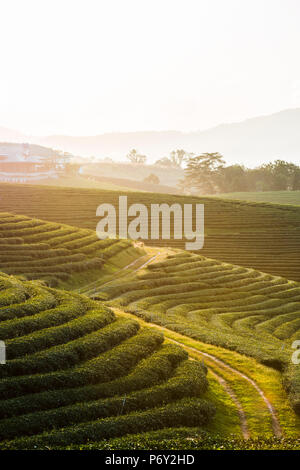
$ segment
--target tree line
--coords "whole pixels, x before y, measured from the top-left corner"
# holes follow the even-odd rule
[[[168,168],[182,168],[183,164],[185,165],[184,172],[184,178],[180,180],[179,185],[182,191],[191,193],[193,191],[204,194],[213,194],[230,192],[261,191],[300,190],[300,168],[298,165],[278,159],[273,162],[264,164],[252,169],[239,164],[227,165],[223,157],[219,152],[209,153],[204,153],[197,155],[187,152],[182,149],[178,149],[171,152],[169,157],[165,157],[156,161],[155,165]],[[132,150],[126,157],[133,163],[146,163],[147,157],[139,154],[136,150]]]
[[[238,164],[230,165],[226,165],[222,155],[217,152],[215,153],[204,153],[198,156],[188,156],[184,177],[180,182],[180,186],[182,190],[193,189],[204,194],[211,194],[231,192],[258,191],[300,190],[300,167],[293,163],[290,163],[279,159],[252,169],[246,167]]]

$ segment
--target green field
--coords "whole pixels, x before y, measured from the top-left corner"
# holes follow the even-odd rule
[[[0,336],[6,343],[8,363],[0,369],[0,436],[2,449],[65,446],[73,444],[83,444],[96,439],[118,437],[129,433],[149,431],[162,428],[192,425],[204,425],[214,416],[215,407],[202,397],[207,388],[206,371],[201,363],[188,361],[186,352],[177,345],[164,344],[162,333],[140,327],[137,321],[119,317],[100,303],[74,293],[56,290],[42,286],[39,281],[21,281],[14,277],[0,274]]]
[[[156,175],[160,181],[159,185],[152,185],[152,191],[157,192],[153,187],[161,185],[171,188],[178,188],[179,180],[184,177],[184,171],[182,168],[164,167],[157,165],[145,164],[134,164],[130,163],[97,161],[97,163],[83,163],[81,169],[82,175],[87,176],[98,177],[106,179],[126,179],[128,182],[140,184],[151,174]]]
[[[159,262],[152,263],[144,273],[124,282],[116,281],[98,289],[97,298],[111,301],[110,305],[115,305],[149,322],[158,324],[207,344],[211,344],[252,357],[262,364],[282,372],[291,403],[296,413],[300,414],[300,381],[299,368],[291,363],[293,341],[299,339],[300,325],[300,283],[262,273],[251,269],[232,265],[184,252],[179,252],[171,255]]]
[[[0,218],[0,262],[1,270],[6,273],[22,275],[29,279],[42,279],[52,286],[74,287],[78,284],[102,277],[130,263],[145,254],[144,250],[137,247],[129,240],[99,240],[94,231],[86,229],[80,229],[66,225],[31,218],[24,216],[18,216],[8,213],[1,213]]]
[[[138,448],[165,448],[176,443],[181,448],[216,448],[224,441],[225,448],[295,448],[300,431],[300,420],[289,405],[278,369],[283,369],[294,409],[299,412],[296,370],[288,369],[289,343],[292,337],[289,319],[291,315],[278,315],[273,317],[290,332],[281,340],[273,324],[268,329],[268,301],[275,299],[282,313],[292,302],[279,302],[281,292],[283,299],[292,298],[297,305],[297,284],[258,273],[252,277],[250,271],[182,252],[172,253],[168,250],[156,250],[158,261],[153,259],[154,250],[149,250],[150,264],[139,272],[132,272],[108,281],[100,276],[98,288],[93,281],[80,289],[94,298],[103,299],[97,301],[70,291],[60,291],[45,286],[38,281],[26,281],[4,274],[0,275],[0,338],[6,341],[8,362],[0,371],[0,435],[1,449],[54,448],[134,448],[129,442],[138,442]],[[264,308],[267,322],[260,321],[262,330],[258,331],[251,324],[240,329],[232,317],[238,317],[248,323],[254,313],[240,307],[246,299],[253,311]],[[194,305],[181,303],[187,297]],[[281,344],[287,344],[287,351],[281,351]],[[125,436],[139,432],[139,436]],[[191,439],[195,447],[188,447]],[[241,440],[251,438],[247,444]],[[272,418],[269,407],[275,412]],[[209,386],[207,390],[206,367]],[[252,295],[257,288],[259,295]],[[197,274],[197,286],[193,280]],[[192,360],[187,361],[187,352]],[[163,443],[158,439],[164,435]]]
[[[162,193],[176,194],[180,193],[179,189],[175,187],[166,186],[159,184],[153,184],[141,181],[132,180],[128,178],[120,178],[97,176],[90,174],[82,175],[66,175],[55,178],[42,179],[29,183],[32,185],[57,187],[64,188],[64,187],[75,188],[96,189],[101,190],[124,191],[142,191]]]
[[[253,268],[261,271],[295,280],[300,282],[300,207],[224,200],[216,198],[200,198],[185,196],[174,196],[163,194],[138,193],[132,192],[124,193],[91,189],[60,188],[22,185],[0,184],[1,197],[0,202],[0,210],[42,219],[87,229],[94,231],[99,220],[96,216],[96,210],[100,203],[107,202],[113,204],[118,208],[118,199],[121,194],[128,195],[128,205],[135,202],[142,203],[148,206],[153,203],[205,203],[205,244],[201,254],[227,262]],[[177,248],[184,248],[184,242],[173,240],[169,241],[157,240],[156,245],[170,245]],[[148,240],[149,245],[155,242]]]
[[[5,341],[8,362],[0,368],[0,449],[57,448],[91,449],[244,448],[298,448],[300,432],[300,367],[292,364],[292,343],[300,337],[299,231],[300,209],[296,207],[143,193],[128,193],[129,203],[142,202],[148,205],[155,202],[201,202],[205,204],[206,246],[199,254],[183,251],[182,244],[158,241],[155,246],[137,244],[128,240],[99,240],[95,234],[97,205],[104,202],[117,203],[119,193],[92,189],[57,188],[2,184],[0,205],[0,249],[0,340]]]
[[[216,196],[224,199],[228,198],[231,199],[247,201],[256,202],[261,202],[279,204],[300,205],[300,191],[268,191],[264,192],[243,192],[227,193],[219,194]]]
[[[39,180],[31,184],[40,186],[41,185],[46,186],[79,188],[92,189],[108,190],[119,191],[124,191],[128,190],[127,185],[123,185],[115,184],[109,180],[110,181],[96,181],[88,176],[72,175],[73,176],[65,175],[58,178],[51,178]]]

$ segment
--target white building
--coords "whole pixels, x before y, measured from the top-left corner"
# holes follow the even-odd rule
[[[36,145],[12,143],[0,143],[0,182],[8,182],[23,183],[50,178],[57,178],[60,173],[64,170],[65,165],[69,158],[69,155],[66,155],[62,152],[54,150],[49,148]]]

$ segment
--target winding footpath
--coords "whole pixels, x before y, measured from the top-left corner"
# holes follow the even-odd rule
[[[140,321],[145,326],[157,329],[165,333],[167,340],[179,345],[189,353],[189,360],[203,360],[205,357],[211,365],[207,365],[208,369],[215,380],[219,383],[235,405],[239,417],[241,432],[244,439],[250,438],[250,433],[248,426],[246,414],[242,405],[236,394],[228,382],[222,375],[222,370],[229,372],[235,376],[239,380],[241,379],[247,382],[250,386],[254,388],[263,401],[270,416],[273,433],[275,437],[282,437],[282,431],[274,408],[259,385],[251,378],[237,369],[226,363],[217,357],[200,349],[189,346],[178,340],[175,340],[168,335],[174,335],[174,331],[156,324],[142,321],[133,314],[129,313],[117,308],[110,306],[111,309],[118,315],[130,317]],[[115,281],[125,273],[133,266],[146,256],[142,256],[123,268],[110,280],[101,284],[96,284],[99,290],[105,285]],[[136,269],[128,273],[131,274],[143,269],[158,258],[162,252],[158,252]],[[82,293],[87,292],[91,296],[97,292],[91,293],[89,288],[92,286],[87,285],[80,289]],[[196,355],[197,359],[190,357]],[[191,340],[187,336],[186,340]],[[215,369],[219,372],[218,374]]]
[[[139,257],[127,265],[122,268],[116,273],[113,274],[109,280],[102,283],[98,281],[94,281],[76,290],[77,293],[87,295],[97,294],[97,290],[110,283],[114,282],[118,279],[124,274],[126,275],[130,268],[134,266],[143,259],[144,259],[146,255],[142,255],[144,256]],[[155,260],[160,253],[148,259],[140,266],[134,270],[129,272],[130,274],[138,271],[139,270],[144,268],[153,261]]]
[[[247,376],[247,375],[232,367],[215,356],[208,353],[204,352],[192,347],[185,346],[185,350],[186,349],[192,352],[195,352],[203,356],[208,358],[217,364],[242,378],[252,385],[261,397],[265,403],[268,409],[271,416],[272,422],[272,426],[273,432],[275,437],[282,437],[282,431],[273,406],[267,398],[262,390],[254,380]],[[241,420],[242,422],[242,418],[241,414],[245,415],[240,404],[239,403],[238,408],[243,413],[240,413]],[[175,340],[170,340],[173,342],[184,347],[184,344],[179,342]],[[245,425],[241,422],[242,428]]]

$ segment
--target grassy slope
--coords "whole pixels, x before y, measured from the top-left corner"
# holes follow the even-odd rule
[[[180,331],[180,320],[175,324],[175,318],[167,314],[161,315],[157,314],[157,308],[160,304],[154,303],[154,309],[145,323],[140,317],[144,314],[137,304],[133,311],[138,315],[138,319],[142,326],[149,325],[149,318],[153,321],[157,321],[158,325],[150,324],[151,328],[160,329],[169,341],[179,342],[187,351],[191,357],[201,361],[204,359],[205,363],[212,371],[222,377],[233,390],[244,410],[251,438],[259,438],[259,441],[250,440],[247,444],[236,440],[240,433],[239,422],[236,406],[212,374],[208,373],[210,389],[205,396],[216,405],[217,413],[213,423],[203,428],[210,433],[210,438],[206,435],[199,437],[193,436],[185,430],[186,440],[183,435],[177,439],[172,438],[178,434],[172,432],[166,433],[164,443],[146,436],[132,437],[138,443],[136,448],[161,448],[168,445],[172,448],[189,448],[189,442],[192,441],[194,448],[216,448],[222,445],[226,448],[297,448],[297,442],[300,432],[300,418],[296,416],[290,405],[285,391],[283,387],[280,372],[261,364],[254,359],[230,350],[193,339],[160,326],[165,325],[176,330]],[[207,358],[204,354],[212,354],[223,361],[239,373],[244,374],[256,383],[274,408],[284,439],[272,439],[273,434],[269,412],[259,393],[250,382],[235,373],[226,370],[216,362]],[[126,286],[126,280],[123,276],[121,284],[119,279],[104,287],[104,292],[112,291],[116,284],[119,296],[116,303],[128,310],[124,296],[128,290]],[[127,448],[133,448],[131,437],[123,439],[92,444],[89,448]],[[133,280],[134,289],[137,293],[140,275],[134,274],[127,277],[128,286],[132,285]],[[118,307],[115,311],[128,318],[135,318],[132,314],[121,310]],[[183,330],[186,335],[192,335],[194,325],[190,323],[188,332]],[[146,296],[151,296],[151,286],[148,285]],[[159,259],[165,259],[165,254],[160,251]],[[234,435],[236,439],[226,440],[230,435]],[[155,272],[155,263],[153,263],[151,271]],[[97,290],[101,292],[100,280]],[[162,280],[166,279],[165,271]],[[255,336],[254,330],[250,335]],[[167,292],[168,286],[163,288]],[[219,434],[220,438],[214,438]],[[176,291],[182,290],[177,287]],[[142,276],[147,273],[147,269]]]
[[[97,176],[90,174],[86,174],[83,176],[79,175],[67,176],[61,176],[57,178],[50,178],[38,180],[34,182],[25,183],[31,185],[57,187],[95,189],[101,190],[124,191],[136,191],[172,194],[180,194],[181,192],[178,188],[156,184],[148,183],[141,181],[132,180],[128,178],[120,178]]]
[[[24,275],[27,279],[43,279],[53,286],[58,285],[64,288],[76,288],[109,275],[113,275],[115,271],[145,256],[145,251],[127,240],[99,240],[93,231],[60,224],[8,213],[0,213],[0,270],[12,274]]]
[[[218,451],[223,450],[300,450],[300,444],[299,439],[269,439],[265,438],[244,440],[235,438],[232,436],[225,438],[222,436],[212,436],[202,431],[198,428],[181,428],[177,429],[167,429],[160,431],[149,432],[142,435],[135,434],[126,436],[120,439],[120,438],[91,443],[81,446],[68,446],[67,450],[163,450],[168,451],[173,450],[214,450]]]
[[[226,193],[217,195],[218,197],[226,199],[226,198],[240,200],[255,202],[261,202],[279,204],[300,205],[300,191],[267,191],[265,192],[242,192]]]
[[[120,317],[99,302],[94,302],[83,296],[44,287],[37,281],[21,281],[11,276],[0,274],[0,337],[5,339],[8,361],[0,370],[0,449],[48,448],[76,444],[83,444],[95,439],[119,437],[135,431],[142,432],[169,427],[205,425],[214,415],[214,407],[204,397],[207,388],[206,371],[202,364],[187,361],[187,354],[177,345],[163,344],[163,334],[140,326],[137,321]]]
[[[124,193],[91,189],[57,188],[23,185],[1,184],[0,188],[1,192],[0,209],[89,229],[94,230],[99,220],[96,216],[96,210],[99,204],[106,202],[118,205],[118,198],[120,194],[128,195],[128,204],[136,202],[143,203],[148,206],[153,203],[205,203],[205,231],[206,235],[204,248],[201,253],[206,256],[222,260],[227,262],[250,267],[273,274],[300,281],[300,207],[266,204],[250,203],[238,201],[222,200],[215,198],[202,198],[130,192]],[[184,243],[172,240],[163,243],[184,249]],[[156,244],[163,244],[161,240]]]
[[[124,191],[128,190],[127,186],[125,185],[114,184],[113,182],[109,181],[103,181],[99,182],[87,176],[81,176],[77,175],[75,176],[65,176],[57,178],[53,178],[43,179],[29,184],[37,185],[61,187],[81,188],[90,189],[108,190],[119,191]]]
[[[205,396],[216,405],[217,412],[214,421],[204,428],[214,435],[220,435],[225,438],[233,434],[236,438],[241,436],[240,422],[235,404],[226,391],[218,382],[213,374],[219,374],[233,390],[245,413],[248,428],[251,438],[272,438],[274,434],[269,412],[259,392],[246,380],[233,371],[235,370],[244,374],[256,383],[274,408],[280,427],[285,438],[298,438],[300,434],[300,417],[295,414],[288,401],[287,395],[282,385],[280,373],[259,363],[254,359],[220,347],[206,344],[160,326],[151,324],[138,318],[142,326],[150,325],[154,329],[158,329],[162,331],[167,341],[179,343],[188,352],[190,357],[200,361],[204,361],[209,370],[208,376],[210,387]],[[228,371],[221,365],[207,358],[203,353],[212,355],[232,367],[232,371]],[[122,312],[119,308],[113,310],[129,319],[135,317],[127,312]]]
[[[132,180],[128,178],[118,178],[98,176],[90,175],[86,175],[92,180],[97,181],[100,187],[103,185],[102,189],[114,189],[113,187],[109,188],[104,186],[110,184],[115,186],[115,190],[118,185],[120,190],[126,190],[148,192],[155,193],[178,194],[183,194],[178,188],[169,186],[165,186],[161,184],[155,184],[142,181],[138,181]]]
[[[160,179],[160,184],[176,188],[179,181],[184,175],[183,169],[162,167],[155,165],[147,165],[126,163],[116,162],[118,163],[106,162],[97,162],[99,163],[85,164],[82,165],[82,173],[84,174],[108,178],[124,178],[136,181],[137,182],[141,182],[151,174],[155,174]]]
[[[126,281],[118,281],[98,288],[98,298],[112,300],[113,304],[146,320],[163,326],[206,343],[210,343],[254,358],[263,364],[285,372],[285,381],[290,394],[291,401],[296,411],[300,414],[299,397],[300,383],[298,367],[291,364],[292,342],[299,338],[300,326],[300,284],[252,270],[229,265],[182,252],[165,259],[161,253],[162,261],[150,265],[145,272]]]
[[[287,414],[286,402],[284,400],[281,407],[279,405],[280,399],[280,395],[282,392],[275,384],[279,382],[279,377],[274,377],[274,382],[269,382],[269,378],[265,384],[264,383],[263,377],[266,371],[264,370],[261,371],[261,376],[259,379],[259,371],[256,371],[257,363],[253,363],[252,373],[256,373],[255,378],[260,380],[261,384],[268,390],[269,395],[274,395],[273,399],[278,402],[278,408],[282,416],[281,418],[283,422],[286,420],[285,427],[289,427],[293,426],[293,421],[287,417],[290,412],[289,410]],[[227,429],[222,429],[223,436],[226,435],[226,430],[228,434],[228,429],[236,430],[237,422],[235,421],[230,421],[230,417],[224,417],[225,413],[225,407],[226,399],[220,388],[216,382],[210,377],[212,384],[211,390],[206,397],[211,398],[214,396],[215,403],[219,402],[219,410],[221,409],[223,413],[219,414],[217,412],[216,421],[217,426],[221,429],[225,422],[228,425]],[[273,212],[271,213],[268,206],[263,206],[251,205],[241,205],[246,207],[249,211],[253,207],[259,208],[263,207],[267,207],[268,210],[261,215],[272,217],[275,222],[277,216],[279,224],[282,224],[282,218],[286,223],[286,220],[289,224],[289,229],[292,230],[292,227],[295,226],[298,220],[298,212],[288,212],[283,215],[283,217],[279,217],[279,215],[282,215],[281,208],[275,208],[275,218]],[[235,359],[232,355],[226,356],[226,353],[224,353],[227,361],[234,361],[231,363],[241,366],[239,362],[235,363],[238,358]],[[39,210],[39,204],[32,199],[31,200],[34,204],[32,205],[30,210]],[[53,199],[48,207],[52,208],[54,217],[58,216],[53,205]],[[249,231],[249,226],[247,226],[247,221],[241,219],[243,225],[246,233],[248,229]],[[122,267],[122,261],[120,264],[118,255],[115,259],[115,265],[119,264],[120,267]],[[257,224],[257,234],[259,229],[259,217],[256,216],[255,221]],[[208,430],[216,431],[216,425],[208,426]],[[12,202],[17,202],[20,206],[22,201],[18,198],[14,198]],[[209,229],[212,233],[216,231],[216,227],[210,225]],[[109,271],[106,273],[107,279],[110,279],[113,272]],[[62,212],[64,213],[60,213],[60,217],[68,216],[67,212]],[[207,199],[207,203],[215,203],[215,200],[211,199]],[[250,363],[248,364],[244,363],[246,364],[242,366],[249,369],[245,369],[249,371]],[[243,388],[240,390],[241,396],[245,394],[245,390]],[[219,207],[215,205],[214,209],[217,214],[219,210]],[[74,201],[75,194],[72,194],[72,200]],[[87,281],[92,283],[93,277]],[[23,196],[28,197],[28,194],[24,193]],[[29,194],[31,196],[34,194],[30,191]],[[91,194],[89,194],[89,200],[91,200]],[[71,287],[73,281],[67,287]],[[45,204],[47,202],[45,197],[44,199]],[[296,434],[286,434],[294,436]],[[45,207],[41,208],[44,212]],[[86,196],[86,192],[82,194]],[[67,202],[67,198],[63,202]],[[72,206],[68,205],[68,209]],[[81,283],[85,279],[81,279]],[[251,215],[255,214],[253,211]],[[40,192],[39,195],[43,195]],[[228,211],[228,206],[226,208]],[[124,264],[128,263],[126,261]],[[239,384],[237,390],[238,392]],[[255,428],[255,423],[253,425]],[[49,196],[49,193],[46,195]],[[212,219],[209,220],[212,222]],[[244,404],[247,406],[247,403]],[[4,186],[7,187],[7,185]],[[51,194],[54,195],[54,193]],[[57,205],[56,208],[57,211]],[[229,377],[226,378],[229,379]]]

